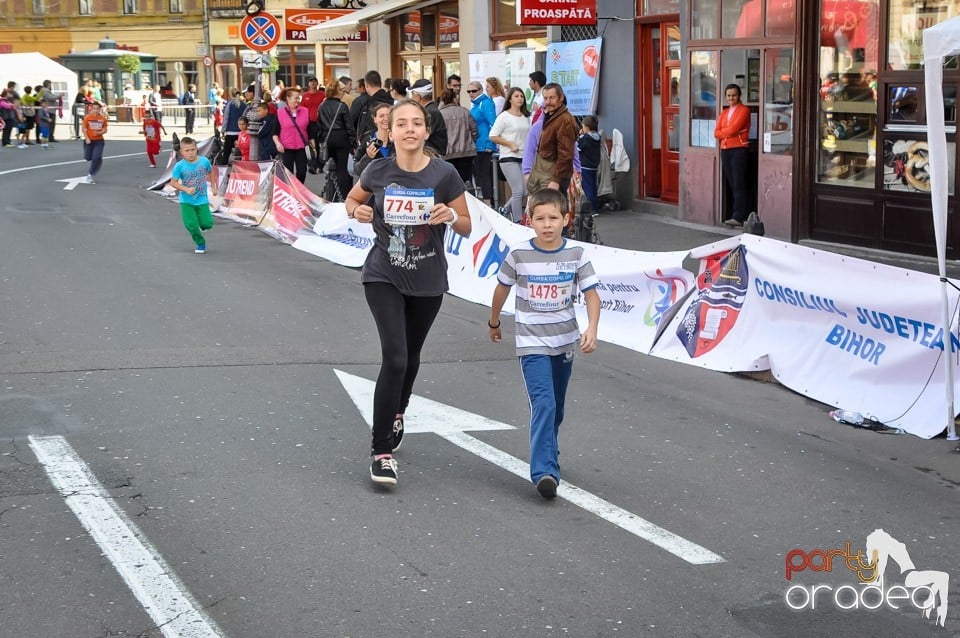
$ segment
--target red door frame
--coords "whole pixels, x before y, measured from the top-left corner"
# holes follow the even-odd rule
[[[669,125],[674,114],[679,114],[679,104],[670,104],[670,69],[681,68],[681,61],[667,61],[667,50],[669,42],[666,33],[667,26],[679,24],[679,16],[669,15],[646,20],[637,25],[638,56],[637,65],[640,76],[637,83],[637,111],[638,153],[641,163],[638,173],[638,197],[643,198],[656,198],[671,203],[677,203],[679,192],[679,152],[668,152]],[[661,116],[659,149],[654,148],[653,109],[657,109]],[[659,37],[655,39],[653,33],[655,29],[659,30]]]

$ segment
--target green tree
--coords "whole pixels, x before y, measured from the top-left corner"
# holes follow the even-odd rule
[[[141,69],[141,61],[138,55],[128,53],[120,56],[116,60],[116,64],[117,68],[126,73],[135,74]]]

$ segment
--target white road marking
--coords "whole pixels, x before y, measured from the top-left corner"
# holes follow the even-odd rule
[[[8,170],[4,171],[0,171],[0,176],[15,173],[32,170],[39,169],[83,163],[88,162],[82,158],[78,160],[75,160],[59,162],[47,164],[28,166]],[[143,151],[138,153],[133,153],[110,156],[103,156],[103,160],[140,156],[146,155]]]
[[[71,191],[75,189],[78,184],[87,182],[86,176],[81,176],[83,177],[78,177],[66,179],[56,180],[56,181],[60,182],[64,182],[67,184],[62,189]]]
[[[412,395],[405,420],[405,433],[435,433],[449,442],[490,462],[529,482],[529,464],[467,434],[467,430],[504,430],[514,427],[419,396]],[[558,488],[558,496],[646,541],[651,543],[691,564],[698,565],[724,562],[725,559],[707,549],[677,535],[572,484],[564,481]],[[366,379],[335,370],[337,377],[368,424],[372,427],[372,408],[375,383]]]
[[[101,548],[166,638],[221,638],[225,635],[207,615],[149,541],[118,506],[66,440],[60,436],[29,436],[29,443],[53,484],[84,527]]]

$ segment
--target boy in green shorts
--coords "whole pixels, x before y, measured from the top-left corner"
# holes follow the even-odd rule
[[[180,141],[180,152],[183,157],[173,168],[170,184],[178,191],[183,223],[196,245],[195,254],[205,254],[206,243],[202,231],[211,229],[214,223],[207,195],[207,182],[213,186],[211,162],[205,157],[198,157],[198,149],[195,140],[189,137],[183,137]]]

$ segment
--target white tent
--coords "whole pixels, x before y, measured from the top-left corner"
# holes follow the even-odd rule
[[[34,87],[41,84],[46,80],[51,80],[53,92],[63,97],[65,115],[70,113],[70,107],[78,90],[78,82],[77,73],[37,52],[23,53],[0,54],[0,66],[3,70],[3,80],[4,85],[9,81],[15,81],[18,86],[18,92],[22,93],[23,86],[29,85]]]
[[[929,165],[932,205],[942,301],[942,319],[944,334],[950,334],[950,314],[949,310],[946,271],[946,244],[948,197],[948,158],[943,104],[942,79],[943,60],[947,55],[960,54],[960,17],[955,17],[923,31],[923,42],[929,157]],[[958,440],[955,424],[953,358],[952,339],[946,338],[945,342],[945,376],[948,440]]]

